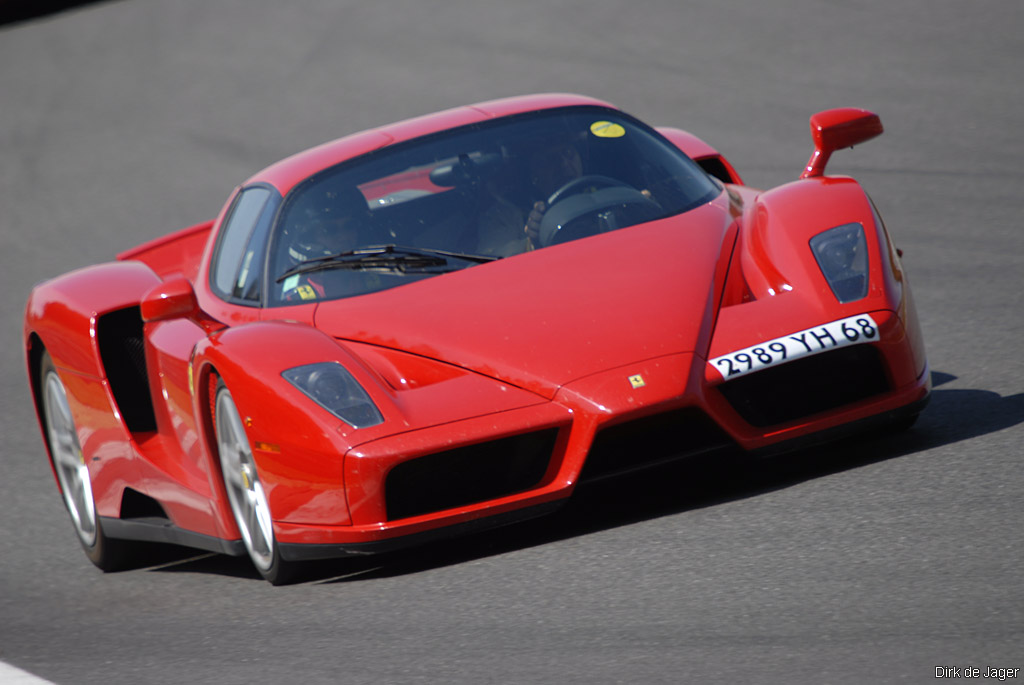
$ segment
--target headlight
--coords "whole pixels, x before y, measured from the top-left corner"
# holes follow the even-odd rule
[[[335,416],[356,429],[374,426],[383,423],[383,417],[366,392],[343,366],[336,362],[324,362],[292,368],[283,372],[282,376],[311,399]]]
[[[864,227],[858,223],[852,223],[833,228],[817,235],[810,240],[810,247],[822,272],[840,303],[846,303],[858,300],[866,296],[868,291],[869,270],[867,248]]]

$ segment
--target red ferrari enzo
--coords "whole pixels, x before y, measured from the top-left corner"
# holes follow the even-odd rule
[[[823,175],[829,155],[882,133],[879,117],[861,109],[835,109],[811,117],[815,151],[799,180],[764,192],[745,187],[731,164],[710,145],[680,129],[650,127],[604,102],[572,95],[538,95],[467,106],[345,137],[274,164],[235,189],[219,217],[123,252],[112,262],[79,270],[36,286],[27,303],[24,334],[28,376],[56,480],[82,545],[95,566],[110,570],[130,559],[133,541],[161,541],[250,558],[272,584],[286,582],[299,561],[378,551],[541,514],[567,500],[577,484],[712,450],[774,451],[877,424],[909,425],[927,402],[931,378],[905,272],[878,212],[856,180]]]

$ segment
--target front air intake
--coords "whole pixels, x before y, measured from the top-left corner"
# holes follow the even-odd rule
[[[777,425],[841,407],[889,391],[889,387],[880,353],[871,345],[862,344],[844,347],[765,369],[721,384],[718,389],[740,416],[751,425],[761,427]]]
[[[655,466],[683,458],[735,446],[728,436],[707,415],[695,408],[685,408],[612,425],[602,429],[596,434],[580,477],[581,482],[598,480],[610,476]]]
[[[550,429],[461,447],[412,459],[393,468],[386,477],[385,492],[388,521],[445,510],[518,493],[538,486],[545,475],[553,451],[558,429]]]

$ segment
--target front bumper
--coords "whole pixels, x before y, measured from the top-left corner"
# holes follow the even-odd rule
[[[819,406],[813,399],[791,403],[794,408],[773,416],[745,409],[741,392],[722,392],[723,379],[708,372],[708,362],[690,353],[668,355],[612,369],[565,385],[550,402],[388,437],[356,447],[345,456],[344,472],[352,525],[316,525],[276,520],[274,529],[286,559],[306,559],[373,553],[500,525],[544,514],[563,504],[582,480],[595,480],[715,450],[774,453],[841,436],[918,413],[929,399],[930,381],[926,363],[920,371],[912,346],[897,315],[878,311],[880,339],[846,349],[863,348],[859,354],[834,358],[847,378],[857,379],[862,371],[846,366],[863,362],[875,369],[876,379],[853,394],[830,394],[828,382],[816,386],[832,399]],[[417,483],[426,488],[448,488],[444,495],[417,497]],[[812,369],[814,375],[828,374],[828,360],[823,354]],[[396,505],[392,490],[400,488],[415,502]],[[462,478],[462,485],[449,487],[446,481],[468,470],[477,477]],[[473,471],[475,462],[498,461],[500,466]],[[410,468],[400,486],[393,479]],[[802,374],[796,363],[785,373]],[[501,483],[476,483],[481,479],[505,480]],[[503,441],[520,447],[497,447]]]

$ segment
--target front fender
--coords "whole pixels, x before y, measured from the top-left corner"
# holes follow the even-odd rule
[[[864,227],[868,244],[870,271],[869,305],[875,308],[896,310],[903,296],[901,277],[889,240],[866,193],[855,180],[843,177],[822,177],[790,183],[760,194],[746,205],[740,237],[740,268],[755,300],[796,292],[830,312],[837,305],[810,249],[809,241],[821,232],[844,224],[859,223]]]
[[[343,462],[351,448],[383,438],[543,403],[546,399],[465,369],[394,350],[337,340],[306,324],[266,320],[215,333],[198,344],[193,361],[195,412],[204,418],[212,454],[217,454],[212,422],[213,396],[220,378],[231,392],[245,424],[251,446],[267,490],[275,520],[290,523],[348,525],[345,494],[353,490],[344,482]],[[383,424],[357,430],[333,416],[284,379],[281,373],[293,367],[327,361],[340,362],[368,394],[385,418]]]
[[[893,388],[906,388],[918,384],[927,367],[924,346],[910,291],[896,251],[875,208],[861,186],[853,179],[838,177],[816,177],[790,183],[764,193],[743,190],[745,206],[738,245],[729,276],[733,282],[741,278],[749,296],[730,301],[719,314],[708,355],[708,359],[861,314],[871,313],[885,330],[877,346],[885,352]],[[855,301],[839,303],[820,269],[808,242],[826,229],[857,222],[864,227],[869,267],[868,295]],[[720,381],[718,371],[709,371],[708,382]]]
[[[280,375],[283,371],[300,365],[334,360],[343,364],[372,396],[379,395],[378,383],[354,357],[332,339],[308,325],[275,321],[254,323],[224,330],[199,342],[193,357],[193,391],[196,415],[202,416],[212,455],[217,456],[216,439],[213,423],[215,391],[219,380],[228,388],[241,415],[275,521],[347,526],[350,522],[344,487],[343,459],[358,433],[309,399]],[[225,501],[222,482],[215,485]]]

